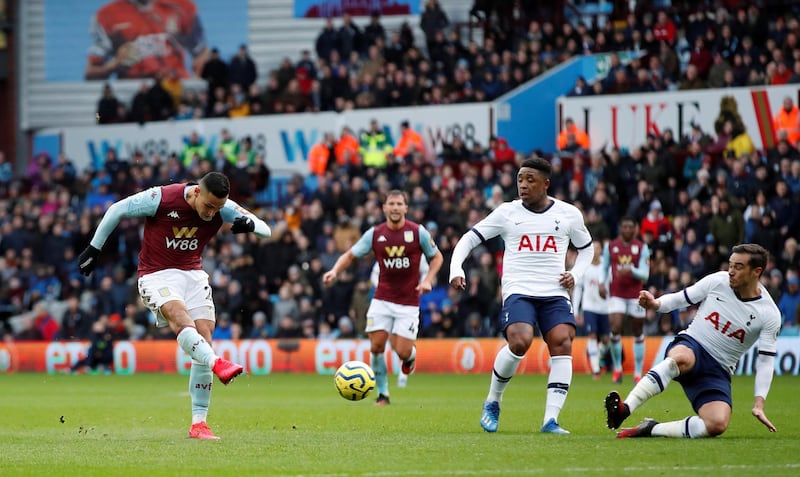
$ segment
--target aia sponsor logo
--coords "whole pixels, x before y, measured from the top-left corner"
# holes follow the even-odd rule
[[[530,252],[551,253],[558,253],[557,244],[554,236],[550,235],[546,236],[538,235],[522,235],[519,242],[517,250],[519,252],[526,250]]]

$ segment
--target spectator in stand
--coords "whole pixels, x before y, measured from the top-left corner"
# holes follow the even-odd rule
[[[315,144],[309,151],[307,159],[310,174],[315,175],[322,180],[328,171],[332,169],[336,163],[333,159],[333,155],[335,146],[335,139],[333,133],[326,132],[322,141]]]
[[[800,110],[794,103],[793,99],[788,95],[783,101],[783,106],[774,117],[773,122],[773,127],[778,135],[784,130],[787,135],[787,139],[789,144],[796,147],[800,138]]]
[[[358,26],[354,24],[351,17],[347,12],[342,15],[342,24],[338,30],[338,51],[342,58],[349,58],[352,51],[355,51],[361,53],[362,49],[362,33]]]
[[[379,169],[385,168],[388,164],[388,158],[392,151],[392,148],[377,119],[372,119],[370,123],[370,129],[361,134],[360,145],[359,151],[363,159],[363,166]]]
[[[322,30],[317,37],[315,47],[318,58],[323,59],[327,61],[331,59],[331,53],[339,49],[339,39],[338,34],[334,26],[332,18],[327,18]]]
[[[431,52],[436,32],[443,30],[450,24],[448,17],[441,7],[438,0],[426,0],[422,14],[420,18],[420,27],[425,34],[427,51]]]
[[[800,280],[796,270],[791,270],[787,273],[786,288],[781,297],[778,306],[782,316],[783,326],[795,326],[800,324]]]
[[[201,76],[207,83],[209,92],[213,91],[218,87],[227,88],[228,82],[228,66],[220,57],[218,48],[212,48],[209,59],[202,68]]]
[[[401,158],[406,161],[409,161],[412,155],[416,153],[420,153],[425,154],[425,149],[423,140],[420,134],[410,127],[410,124],[408,120],[401,121],[401,135],[394,149],[393,153],[397,158]]]
[[[584,131],[577,127],[573,119],[568,117],[565,121],[565,126],[558,135],[556,145],[559,150],[566,150],[571,141],[569,141],[569,137],[571,134],[575,140],[571,142],[577,145],[581,148],[588,151],[590,148],[590,140],[588,134]]]
[[[680,82],[678,88],[680,90],[687,90],[704,89],[706,86],[705,81],[701,78],[699,76],[697,67],[693,64],[689,64],[687,67],[683,78]]]
[[[110,85],[107,82],[103,87],[103,91],[101,99],[98,102],[96,120],[98,124],[106,124],[118,122],[125,119],[117,116],[120,103],[116,97]]]
[[[732,247],[743,240],[745,231],[744,222],[741,211],[732,207],[728,198],[724,197],[717,200],[714,195],[712,198],[712,210],[714,210],[716,204],[716,210],[709,223],[710,232],[714,237],[723,254],[730,251]]]
[[[228,66],[228,75],[229,85],[238,84],[242,91],[247,91],[251,84],[255,83],[257,76],[257,68],[255,63],[249,55],[247,50],[247,46],[243,44],[239,46],[238,53],[233,56]]]
[[[181,162],[184,167],[188,168],[202,160],[209,160],[210,157],[208,149],[204,144],[197,131],[192,131],[181,152]]]
[[[365,47],[375,46],[378,41],[381,41],[381,45],[385,43],[386,37],[386,31],[380,21],[380,11],[373,11],[370,16],[370,21],[364,30],[364,35]]]
[[[669,46],[674,46],[677,38],[677,30],[675,24],[669,17],[666,11],[658,11],[656,24],[653,27],[652,31],[656,40],[660,42],[666,42]]]
[[[591,90],[586,81],[584,77],[581,75],[576,78],[574,86],[567,92],[567,96],[571,97],[580,96],[587,96],[591,94]]]

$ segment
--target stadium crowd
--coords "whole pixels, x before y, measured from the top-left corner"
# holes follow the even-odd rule
[[[276,69],[261,76],[245,45],[227,62],[214,48],[201,73],[208,86],[206,90],[185,89],[177,76],[167,75],[144,82],[129,103],[118,99],[109,85],[105,85],[97,109],[99,123],[134,122],[211,117],[238,117],[254,115],[490,101],[577,55],[601,53],[610,54],[608,73],[602,80],[589,82],[580,76],[565,94],[586,95],[800,83],[800,28],[792,2],[774,2],[767,11],[750,2],[730,1],[717,8],[718,2],[677,2],[669,9],[654,10],[643,5],[634,12],[619,4],[607,22],[564,21],[563,16],[536,5],[531,9],[521,8],[516,20],[505,11],[484,11],[477,1],[475,13],[483,42],[462,38],[460,24],[452,22],[436,0],[426,1],[419,23],[425,38],[418,42],[408,22],[396,31],[387,32],[376,13],[361,27],[346,13],[337,23],[329,18],[316,40],[313,57],[311,49],[303,50],[296,62],[287,56]]]
[[[154,329],[152,317],[136,296],[135,277],[141,222],[124,220],[107,242],[101,263],[90,280],[79,275],[76,254],[84,249],[107,205],[115,200],[151,186],[196,179],[211,170],[223,170],[232,180],[233,198],[262,216],[274,230],[272,239],[223,234],[211,242],[203,259],[213,287],[219,321],[214,338],[313,337],[326,338],[362,336],[371,290],[371,260],[360,261],[327,289],[320,278],[368,227],[382,220],[380,196],[394,187],[409,192],[409,219],[427,225],[446,260],[433,291],[423,297],[420,337],[496,336],[502,244],[491,240],[467,261],[467,290],[459,293],[448,287],[449,258],[458,237],[500,203],[516,197],[516,166],[529,155],[546,155],[554,165],[549,194],[579,206],[595,240],[614,238],[622,216],[633,216],[639,224],[641,237],[654,250],[647,287],[657,295],[683,288],[704,275],[725,266],[731,245],[748,240],[765,246],[773,256],[763,281],[782,310],[786,330],[797,330],[800,295],[797,207],[800,203],[800,158],[794,129],[781,131],[778,145],[762,152],[746,146],[744,126],[736,110],[723,103],[715,131],[693,130],[684,138],[667,131],[630,150],[611,149],[592,153],[573,140],[553,156],[539,151],[513,151],[501,137],[488,144],[465,144],[457,138],[438,155],[415,143],[373,149],[370,161],[360,150],[378,144],[381,127],[357,139],[346,129],[339,138],[325,138],[329,159],[305,176],[294,176],[270,203],[260,199],[272,181],[265,160],[232,129],[218,151],[205,151],[199,137],[167,157],[139,153],[123,158],[110,149],[101,170],[77,170],[68,157],[36,156],[24,175],[15,175],[0,152],[0,275],[0,308],[6,339],[91,339],[92,325],[101,316],[121,339],[175,338],[168,329]],[[209,78],[209,93],[186,91],[170,98],[177,113],[157,118],[144,98],[138,120],[165,119],[183,111],[187,117],[229,115],[239,105],[250,114],[489,100],[574,55],[588,51],[641,50],[648,55],[611,71],[605,79],[586,86],[587,90],[622,93],[621,81],[638,78],[643,70],[651,82],[658,70],[658,89],[676,87],[696,64],[694,49],[687,58],[680,46],[692,39],[711,54],[708,74],[698,72],[697,85],[712,86],[711,71],[720,59],[731,62],[735,76],[737,56],[768,83],[774,85],[779,62],[791,70],[800,70],[799,23],[785,10],[736,9],[733,15],[720,10],[673,11],[674,15],[630,16],[625,28],[591,30],[566,24],[557,33],[552,23],[533,21],[523,33],[490,25],[483,45],[462,45],[443,12],[433,16],[422,14],[428,54],[424,57],[403,32],[392,32],[386,47],[381,45],[382,34],[359,34],[344,51],[341,29],[356,30],[354,25],[320,33],[315,63],[307,51],[296,65],[289,60],[268,76],[266,93],[261,93],[254,68],[248,84]],[[688,325],[693,311],[687,308],[665,318],[649,315],[647,334],[672,334]],[[340,93],[322,95],[323,84],[339,71]],[[103,103],[99,105],[101,123],[125,107]],[[677,69],[668,74],[660,52],[675,54]],[[8,318],[22,315],[22,330],[12,333]],[[386,83],[387,94],[376,94],[370,84]],[[784,114],[798,116],[797,106],[791,103]],[[370,31],[380,31],[373,16]]]

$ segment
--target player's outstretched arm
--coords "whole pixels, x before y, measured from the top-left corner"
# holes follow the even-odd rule
[[[103,216],[88,246],[78,257],[79,272],[85,276],[89,276],[95,268],[104,243],[117,226],[122,218],[150,216],[154,215],[157,210],[161,197],[160,188],[156,187],[133,195],[118,201],[111,205]]]
[[[756,361],[755,378],[755,392],[754,405],[752,411],[753,416],[755,417],[772,432],[776,432],[776,428],[767,417],[764,411],[764,404],[769,391],[774,373],[775,359],[774,354],[760,350]]]
[[[765,401],[763,397],[757,396],[755,399],[754,405],[752,411],[752,415],[758,419],[763,425],[767,427],[770,432],[777,432],[776,428],[767,417],[764,411],[764,405]]]
[[[352,263],[356,256],[349,250],[338,258],[331,270],[325,273],[322,278],[323,284],[327,286],[333,284],[341,271],[347,269]]]
[[[271,237],[272,233],[271,229],[266,223],[251,212],[242,207],[232,200],[228,199],[225,203],[220,213],[224,222],[232,224],[230,231],[235,234],[254,232],[258,237],[267,238]]]

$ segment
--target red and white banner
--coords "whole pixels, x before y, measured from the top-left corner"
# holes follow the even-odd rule
[[[636,94],[591,96],[587,97],[562,97],[558,99],[558,121],[557,130],[561,130],[566,118],[572,118],[580,128],[589,132],[593,151],[604,147],[633,148],[644,144],[649,133],[660,135],[667,129],[671,129],[676,141],[690,132],[692,123],[698,123],[703,131],[715,137],[714,124],[720,114],[720,105],[723,98],[730,97],[734,99],[740,116],[756,148],[770,147],[774,139],[772,120],[780,108],[785,97],[791,97],[795,105],[799,103],[798,93],[800,85],[786,85],[769,87],[714,89]]]

